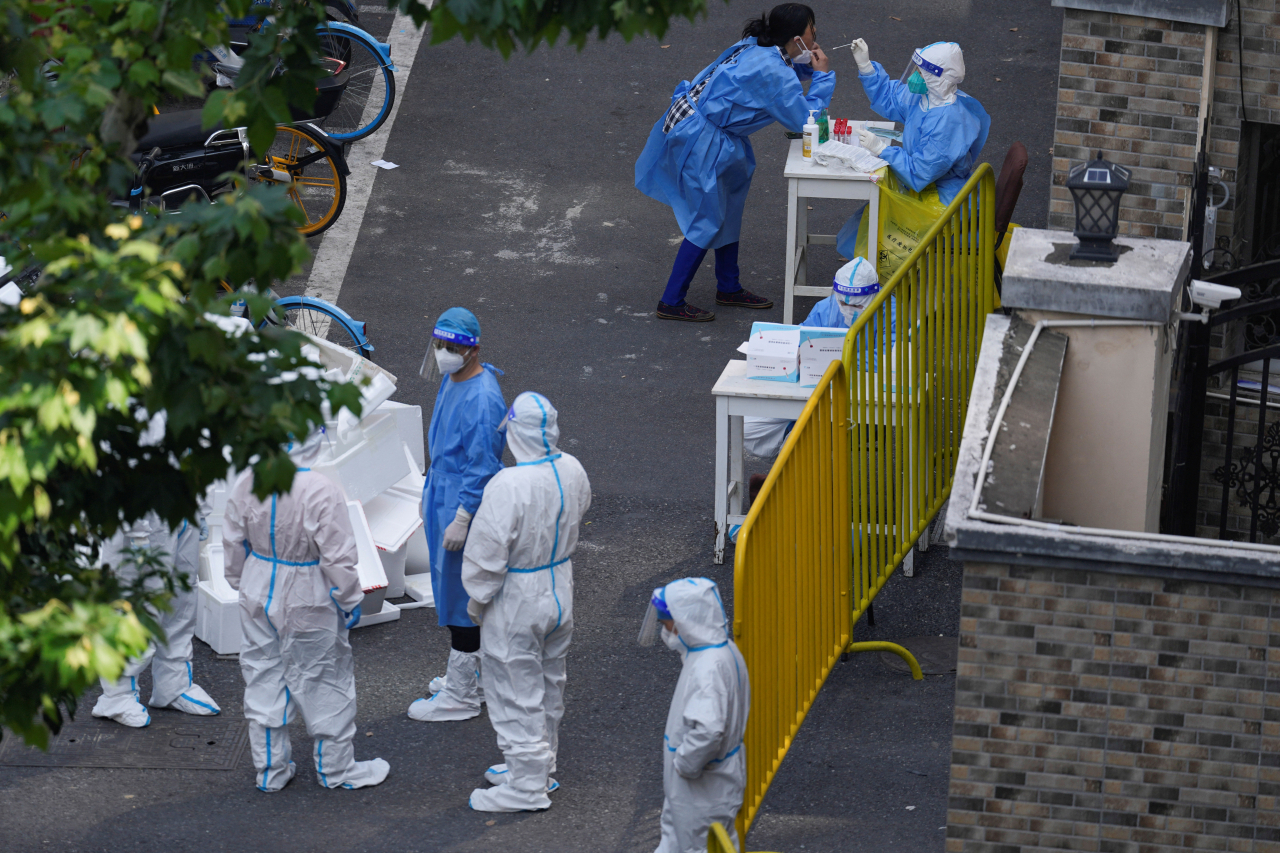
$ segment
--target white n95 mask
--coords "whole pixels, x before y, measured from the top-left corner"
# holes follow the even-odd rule
[[[450,352],[446,349],[440,348],[434,350],[437,366],[441,373],[447,375],[455,373],[462,368],[465,360],[464,356],[461,354]]]
[[[839,302],[838,306],[841,314],[845,321],[851,324],[858,314],[860,306]]]
[[[793,41],[797,42],[800,45],[801,51],[798,55],[792,58],[792,63],[800,65],[811,65],[812,59],[812,51],[805,45],[802,37],[797,36]]]

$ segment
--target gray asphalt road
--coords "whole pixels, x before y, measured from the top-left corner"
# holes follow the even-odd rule
[[[502,59],[474,45],[423,43],[384,157],[401,167],[378,176],[339,302],[370,327],[379,362],[401,377],[396,399],[430,408],[435,391],[416,375],[431,319],[455,303],[473,307],[482,322],[484,358],[507,371],[501,382],[508,399],[529,388],[545,393],[561,410],[562,447],[580,457],[593,482],[594,502],[576,559],[577,615],[555,807],[543,814],[492,816],[470,812],[465,799],[486,765],[499,759],[486,718],[431,726],[407,720],[404,709],[444,667],[448,638],[427,609],[354,633],[360,703],[358,756],[388,758],[393,774],[381,788],[353,792],[320,790],[308,765],[283,793],[267,797],[252,788],[247,761],[234,772],[0,768],[0,837],[6,850],[151,850],[650,851],[656,846],[661,795],[661,732],[679,663],[673,653],[634,645],[647,590],[678,575],[708,575],[731,591],[732,565],[712,566],[712,384],[754,320],[781,321],[781,306],[769,311],[721,310],[713,324],[659,322],[652,316],[680,236],[669,210],[633,190],[633,165],[652,124],[666,110],[672,87],[714,58],[763,4],[734,1],[694,24],[679,22],[663,40],[593,42],[581,53],[563,47]],[[748,843],[751,849],[942,851],[954,678],[933,675],[920,684],[884,666],[876,656],[857,656],[834,671],[786,759]],[[984,155],[998,166],[1010,141],[1024,140],[1032,158],[1016,221],[1035,226],[1045,223],[1061,12],[1014,0],[910,0],[851,3],[816,2],[820,42],[835,45],[861,35],[894,75],[915,48],[945,38],[965,46],[969,75],[963,88],[983,102],[994,120]],[[753,138],[758,165],[744,224],[741,259],[746,287],[780,300],[785,229],[784,139],[776,125]],[[888,639],[958,632],[959,568],[938,548],[919,560],[917,578],[895,577],[877,600],[878,627],[858,625],[858,637]],[[230,714],[240,713],[238,666],[199,647],[197,676]],[[839,54],[834,116],[869,116],[850,54]],[[708,268],[694,283],[690,301],[711,307],[714,286]],[[814,279],[827,279],[839,264],[834,254],[818,260]],[[819,223],[839,224],[841,211],[833,204],[813,211]],[[306,759],[309,743],[299,728],[294,753]]]

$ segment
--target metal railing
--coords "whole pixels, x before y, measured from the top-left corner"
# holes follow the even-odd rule
[[[834,362],[816,387],[749,512],[740,533],[735,559],[734,635],[748,665],[753,687],[746,737],[747,787],[736,827],[743,840],[796,733],[836,660],[847,651],[891,650],[909,661],[914,678],[923,678],[917,663],[906,649],[889,642],[852,643],[853,627],[949,496],[986,315],[994,309],[994,173],[983,163],[896,273],[858,317],[847,336],[842,362]]]

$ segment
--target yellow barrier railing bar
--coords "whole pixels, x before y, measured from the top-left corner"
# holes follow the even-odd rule
[[[734,635],[756,687],[753,691],[745,746],[748,784],[738,821],[741,839],[746,829],[826,676],[852,639],[851,577],[848,571],[851,528],[848,385],[841,362],[833,361],[812,393],[761,492],[774,497],[753,502],[739,536],[734,569]]]
[[[861,312],[846,337],[842,362],[833,362],[819,382],[775,462],[739,533],[734,572],[734,635],[747,663],[754,688],[746,736],[747,787],[736,824],[743,841],[771,783],[830,668],[845,651],[891,651],[907,661],[916,680],[924,677],[914,657],[900,645],[886,642],[851,643],[853,627],[948,497],[986,316],[994,307],[994,172],[983,163],[874,300]]]

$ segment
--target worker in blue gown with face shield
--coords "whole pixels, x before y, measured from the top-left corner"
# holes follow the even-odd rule
[[[965,78],[964,56],[959,44],[941,41],[915,51],[899,81],[892,80],[880,63],[871,61],[866,41],[858,39],[850,45],[859,70],[859,79],[875,113],[904,125],[900,148],[867,128],[858,132],[860,145],[887,162],[895,178],[935,208],[939,217],[967,182],[988,136],[991,119],[979,102],[957,88]],[[838,235],[837,248],[849,258],[860,252],[856,236],[865,225],[865,209],[852,217]],[[875,257],[876,248],[864,251],[867,257]],[[881,277],[890,272],[881,265]]]
[[[789,130],[800,132],[811,112],[829,107],[836,77],[817,42],[813,11],[805,4],[785,3],[746,25],[742,38],[691,81],[682,81],[675,90],[669,110],[655,124],[635,168],[636,188],[671,207],[684,237],[656,313],[659,318],[697,322],[713,321],[714,313],[686,303],[685,295],[707,251],[715,249],[716,305],[768,310],[773,302],[744,290],[739,279],[738,252],[743,211],[755,166],[749,135],[777,121]],[[801,82],[811,80],[807,96]]]
[[[445,311],[436,322],[421,373],[426,378],[442,377],[428,432],[429,469],[424,489],[422,507],[431,563],[431,579],[439,625],[450,628],[451,648],[446,674],[431,681],[431,697],[414,700],[407,714],[417,721],[463,721],[479,715],[482,698],[478,685],[480,666],[480,629],[467,614],[469,596],[462,583],[463,550],[472,518],[479,508],[486,483],[502,468],[504,436],[498,429],[508,411],[496,377],[501,371],[479,360],[480,326],[473,312],[459,306]]]

